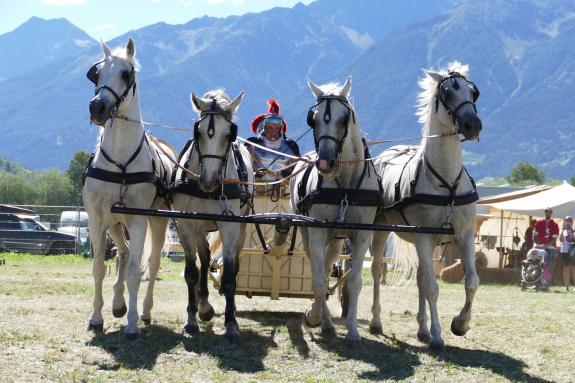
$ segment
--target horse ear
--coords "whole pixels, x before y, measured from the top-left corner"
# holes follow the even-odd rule
[[[432,79],[438,83],[439,83],[443,80],[443,76],[440,74],[439,73],[424,69],[424,73],[425,72],[427,76],[431,77]]]
[[[310,89],[315,97],[318,98],[324,95],[324,92],[308,78],[307,82]]]
[[[101,45],[105,58],[111,57],[112,55],[110,48],[101,40]]]
[[[340,96],[348,98],[351,88],[352,81],[351,78],[351,74],[346,80],[340,92]]]
[[[128,42],[126,46],[126,50],[129,57],[134,57],[135,55],[135,46],[134,42],[132,38],[129,38]]]
[[[232,101],[231,106],[232,113],[233,112],[235,112],[241,103],[244,95],[244,93],[243,91],[238,94],[238,96]]]
[[[198,112],[200,112],[208,108],[208,104],[198,97],[193,92],[190,96],[190,100],[194,109]]]

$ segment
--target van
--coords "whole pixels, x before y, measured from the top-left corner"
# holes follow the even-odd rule
[[[89,218],[88,213],[84,211],[62,211],[60,218],[60,226],[58,229],[59,232],[70,234],[76,236],[78,240],[79,245],[83,246],[86,242],[88,238],[88,234]]]

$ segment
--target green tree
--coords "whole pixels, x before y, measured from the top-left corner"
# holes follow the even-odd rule
[[[575,186],[575,176],[572,176],[569,181],[569,183],[573,186]]]
[[[510,175],[507,180],[512,184],[524,185],[535,184],[543,184],[545,180],[545,176],[544,172],[540,170],[537,166],[526,161],[521,161],[513,167]]]
[[[57,170],[54,170],[35,174],[34,182],[38,197],[34,204],[41,205],[74,205],[78,202],[73,199],[73,188],[69,179],[65,174]]]
[[[0,203],[15,204],[34,204],[37,198],[37,191],[30,179],[30,177],[26,177],[9,173],[0,174]]]
[[[66,175],[69,180],[72,187],[72,194],[73,204],[82,204],[82,184],[81,179],[89,160],[89,154],[85,151],[81,150],[76,152],[70,162],[69,168],[66,172]]]

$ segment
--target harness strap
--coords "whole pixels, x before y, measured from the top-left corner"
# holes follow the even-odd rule
[[[418,203],[437,206],[448,206],[452,204],[455,206],[460,206],[470,204],[476,202],[479,198],[474,180],[463,165],[452,186],[432,167],[425,156],[418,161],[415,179],[409,182],[410,188],[410,193],[402,199],[400,187],[404,172],[408,164],[415,157],[415,153],[404,165],[398,181],[395,185],[395,189],[394,202],[390,205],[384,206],[382,210],[398,210],[402,216],[406,224],[409,224],[402,210],[410,204]],[[449,191],[449,195],[445,196],[422,193],[416,193],[415,189],[421,172],[421,164],[424,162],[431,172],[441,183],[440,187],[445,188]],[[457,195],[457,189],[464,171],[472,185],[473,190],[467,194],[461,195]]]
[[[106,160],[111,163],[118,167],[122,172],[123,173],[125,173],[128,166],[137,156],[141,150],[142,149],[145,138],[145,132],[142,136],[141,140],[137,149],[136,150],[128,160],[125,165],[123,165],[117,162],[110,157],[100,145],[100,151]]]
[[[384,205],[383,194],[383,189],[380,177],[378,175],[378,190],[364,190],[360,189],[362,183],[367,172],[369,177],[372,177],[368,167],[371,165],[374,169],[374,174],[376,174],[375,167],[371,161],[365,161],[362,173],[357,183],[355,188],[343,188],[339,186],[339,182],[336,181],[338,188],[322,188],[323,178],[320,173],[318,179],[318,183],[315,189],[306,194],[306,188],[312,168],[311,166],[307,168],[298,186],[298,196],[297,209],[301,212],[307,213],[313,204],[321,204],[340,205],[342,200],[347,199],[348,205],[355,206],[375,206],[380,207]],[[365,158],[369,158],[369,149],[363,140]]]
[[[152,183],[156,183],[156,175],[151,172],[146,172],[124,173],[114,172],[94,167],[89,164],[84,173],[83,180],[87,177],[94,178],[106,182],[120,184],[124,184],[128,185],[148,182]]]

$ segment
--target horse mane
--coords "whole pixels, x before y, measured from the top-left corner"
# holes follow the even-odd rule
[[[436,94],[438,83],[428,72],[434,72],[446,77],[450,72],[457,72],[467,79],[469,74],[469,66],[453,60],[453,62],[449,63],[447,68],[440,69],[436,72],[432,70],[424,70],[425,75],[418,83],[418,84],[422,90],[417,97],[417,110],[416,115],[418,118],[419,122],[423,124],[423,130],[425,129],[428,118],[434,107],[434,102]]]
[[[126,61],[133,65],[136,72],[140,70],[140,65],[138,60],[134,57],[129,57],[127,54],[127,49],[124,47],[117,47],[112,50],[112,57],[118,58]]]
[[[204,111],[209,110],[211,107],[212,100],[216,100],[216,112],[222,115],[227,119],[231,121],[233,116],[232,101],[223,88],[213,90],[209,91],[202,96],[201,100],[209,105],[205,110],[198,110],[194,104],[193,107],[200,115]]]
[[[325,96],[338,96],[340,93],[343,86],[343,85],[336,82],[332,82],[325,84],[321,85],[317,85],[317,87],[321,89]]]

